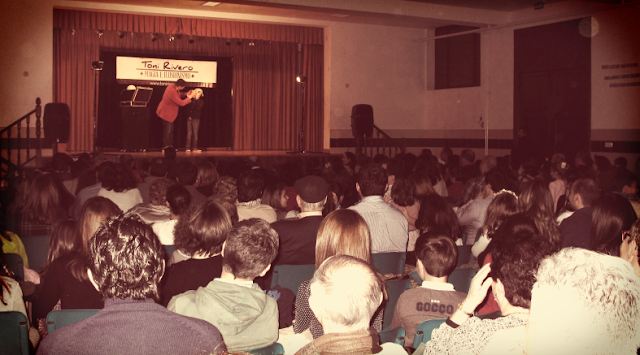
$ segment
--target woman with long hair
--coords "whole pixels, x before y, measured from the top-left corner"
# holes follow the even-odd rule
[[[97,196],[86,201],[81,211],[80,217],[76,225],[72,253],[57,257],[48,266],[46,272],[42,276],[42,282],[33,300],[35,318],[45,318],[60,299],[62,309],[99,309],[104,307],[102,297],[89,281],[86,271],[86,261],[88,254],[88,242],[102,223],[108,218],[119,215],[122,211],[111,200]]]
[[[445,199],[436,193],[425,196],[420,202],[420,209],[416,223],[416,227],[423,233],[429,231],[439,231],[448,236],[450,236],[457,245],[463,245],[462,237],[457,217],[451,206],[447,203]]]
[[[277,219],[278,220],[284,219],[287,214],[287,208],[289,197],[287,193],[287,188],[286,183],[280,182],[273,184],[267,184],[263,190],[262,203],[271,206],[276,211]]]
[[[547,237],[552,244],[559,250],[562,246],[562,241],[559,227],[556,221],[554,211],[553,197],[546,184],[540,180],[535,180],[524,183],[522,186],[520,195],[518,200],[521,212],[534,221],[538,229],[540,235]]]
[[[17,225],[16,226],[18,236],[22,238],[32,236],[50,235],[56,223],[69,217],[69,208],[74,204],[74,198],[59,180],[52,175],[40,175],[29,184],[23,208],[16,218]]]
[[[356,211],[341,209],[331,213],[323,220],[318,231],[316,243],[316,258],[315,265],[316,271],[326,259],[336,255],[348,255],[362,260],[372,265],[370,238],[368,226],[362,217]],[[294,332],[298,334],[310,329],[314,339],[324,334],[324,330],[311,310],[308,301],[310,293],[310,281],[306,281],[300,285],[297,293]],[[372,326],[378,331],[382,330],[383,308],[380,307],[372,320]]]
[[[593,206],[591,228],[590,245],[590,249],[605,254],[626,258],[628,257],[629,252],[633,253],[633,250],[628,250],[632,239],[629,232],[638,218],[629,200],[622,196],[617,194],[604,194],[600,198]]]
[[[472,254],[477,258],[487,247],[498,228],[505,219],[519,212],[518,198],[514,193],[508,190],[502,190],[494,194],[494,198],[489,205],[487,209],[487,213],[485,222],[482,228],[482,233],[478,240],[474,244],[472,248]],[[482,263],[482,259],[478,262]]]
[[[50,236],[49,243],[49,247],[46,260],[42,268],[42,274],[45,274],[47,269],[52,262],[59,257],[71,254],[74,250],[75,240],[76,221],[72,219],[67,219],[56,224],[54,229]]]
[[[209,160],[197,165],[198,171],[198,175],[196,181],[197,190],[205,196],[210,197],[213,193],[213,189],[215,185],[219,178],[219,175],[215,167]]]
[[[105,177],[104,181],[102,181],[103,187],[98,193],[98,196],[106,197],[112,201],[124,212],[126,212],[136,205],[143,202],[141,194],[137,187],[137,181],[130,168],[127,167],[120,163],[114,164],[112,173]]]

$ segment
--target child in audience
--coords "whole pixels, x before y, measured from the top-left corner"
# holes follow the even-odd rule
[[[453,285],[447,282],[449,276],[454,270],[457,264],[458,252],[457,247],[451,238],[439,232],[428,232],[423,234],[418,238],[415,248],[417,261],[416,269],[423,282],[421,287],[411,289],[406,291],[400,296],[394,312],[391,328],[403,327],[406,333],[405,344],[413,344],[416,328],[424,320],[439,318],[445,318],[452,315],[459,305],[467,297],[466,293],[455,291]]]
[[[276,301],[264,293],[257,284],[253,282],[255,278],[266,274],[277,254],[279,242],[277,234],[265,220],[252,218],[238,223],[230,230],[222,249],[223,261],[222,274],[207,285],[195,291],[188,291],[172,298],[168,305],[169,310],[184,315],[205,320],[216,326],[221,333],[228,350],[232,352],[261,348],[271,344],[278,339],[278,310]]]

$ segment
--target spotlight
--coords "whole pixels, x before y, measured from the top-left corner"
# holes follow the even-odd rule
[[[250,40],[249,46],[255,46],[255,44],[253,40],[251,42]]]
[[[125,37],[126,33],[127,32],[117,31],[118,36],[121,40],[122,39]]]
[[[302,75],[297,75],[296,77],[296,81],[299,83],[305,83],[307,79],[307,77]]]
[[[170,34],[169,41],[174,41],[175,38],[174,37],[172,34]]]

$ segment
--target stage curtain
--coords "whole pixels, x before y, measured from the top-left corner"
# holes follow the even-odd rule
[[[214,38],[198,37],[194,44],[188,44],[188,37],[171,41],[165,36],[152,43],[149,33],[129,33],[121,39],[116,31],[104,31],[100,34],[94,30],[66,29],[56,28],[54,32],[54,97],[57,102],[66,102],[71,108],[71,133],[67,151],[89,151],[93,149],[93,113],[95,76],[90,63],[99,59],[100,50],[119,51],[144,55],[180,55],[233,57],[233,150],[265,149],[280,150],[299,150],[299,121],[296,108],[296,57],[297,44],[285,42],[255,41],[252,47],[245,40],[241,46],[234,43],[226,45],[226,38]],[[305,151],[321,151],[323,147],[323,45],[302,45],[303,57],[302,70],[308,78],[305,93],[306,106],[305,113]]]

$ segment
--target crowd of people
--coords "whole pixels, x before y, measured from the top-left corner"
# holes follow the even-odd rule
[[[29,315],[31,347],[40,354],[133,353],[237,354],[295,339],[305,339],[292,350],[297,354],[571,354],[635,354],[640,344],[640,230],[638,192],[639,159],[631,172],[623,158],[613,161],[581,151],[571,163],[560,152],[544,162],[487,155],[477,161],[473,150],[463,149],[458,156],[445,146],[437,157],[427,148],[418,156],[410,153],[369,158],[348,152],[341,157],[292,159],[274,168],[263,168],[259,158],[222,160],[201,157],[197,165],[170,154],[138,163],[126,153],[113,160],[102,154],[82,154],[75,159],[65,154],[54,154],[49,171],[27,170],[16,179],[10,203],[3,206],[0,263],[0,311],[15,310]],[[276,265],[313,265],[316,273],[296,290],[270,286]],[[47,335],[44,318],[55,309],[99,309],[95,315]],[[39,273],[31,270],[22,240],[48,235],[48,257]],[[405,273],[383,276],[373,263],[373,254],[406,252]],[[414,269],[422,282],[401,294],[394,309],[385,308],[389,298],[385,280],[406,278]],[[418,349],[412,349],[417,326],[427,319],[446,319]],[[460,267],[478,270],[466,293],[455,289],[449,278]],[[400,326],[406,330],[405,346],[380,342],[379,331]],[[22,279],[4,264],[4,253],[17,253],[25,260]],[[475,258],[459,262],[460,250],[470,250]],[[385,312],[393,312],[391,324],[384,324]]]

